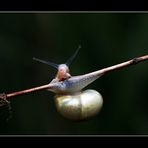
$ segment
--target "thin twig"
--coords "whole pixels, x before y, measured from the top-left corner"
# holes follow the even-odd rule
[[[148,55],[143,56],[139,57],[133,59],[119,64],[109,67],[103,69],[101,70],[105,72],[103,73],[106,73],[114,70],[121,69],[121,68],[133,65],[135,65],[143,61],[148,60]]]
[[[128,61],[112,66],[105,68],[102,69],[91,73],[94,74],[98,75],[107,73],[111,71],[117,70],[128,66],[137,64],[143,61],[148,60],[148,55],[143,56],[139,57],[138,57]],[[0,94],[0,99],[7,100],[7,99],[15,96],[22,95],[33,92],[43,90],[49,89],[51,87],[50,84],[46,84],[48,85],[44,85],[37,87],[36,87],[29,89],[24,90],[11,93],[7,94],[4,93]]]
[[[49,89],[50,87],[50,86],[48,83],[47,85],[43,85],[38,87],[35,87],[33,88],[20,91],[9,93],[10,94],[2,93],[0,95],[0,99],[4,100],[8,100],[7,99],[15,96],[22,95],[33,92],[43,90]]]
[[[98,75],[105,74],[111,71],[117,70],[128,66],[135,65],[143,61],[148,60],[148,55],[143,56],[139,57],[133,59],[119,64],[105,68],[102,69],[91,73],[88,73],[88,75],[92,74],[93,75]]]
[[[21,95],[32,92],[36,91],[43,90],[50,88],[50,86],[48,83],[47,85],[43,85],[38,87],[35,87],[33,88],[20,91],[11,93],[6,95],[8,97],[6,98],[13,97],[19,95]]]

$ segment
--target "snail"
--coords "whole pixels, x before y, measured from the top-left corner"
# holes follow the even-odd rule
[[[86,90],[83,90],[84,88],[103,75],[109,72],[117,70],[128,66],[135,65],[143,61],[144,61],[148,60],[148,55],[146,55],[134,58],[130,60],[111,66],[92,72],[83,75],[75,76],[71,76],[69,69],[69,65],[71,64],[78,52],[80,48],[80,45],[79,47],[73,55],[65,64],[57,64],[47,61],[49,62],[36,58],[32,58],[35,60],[42,63],[47,64],[51,66],[56,68],[58,71],[56,76],[50,83],[32,88],[14,92],[10,93],[0,93],[0,107],[6,105],[4,104],[9,104],[8,98],[9,99],[16,96],[22,95],[33,92],[43,90],[47,90],[55,93],[56,94],[54,98],[56,106],[57,109],[60,114],[69,119],[79,121],[79,120],[83,120],[94,116],[99,113],[103,105],[103,99],[101,94],[95,90],[90,89]]]
[[[78,48],[71,58],[64,64],[58,64],[60,65],[51,62],[42,60],[34,57],[33,59],[39,62],[50,65],[50,66],[55,67],[58,71],[56,77],[49,83],[50,87],[50,88],[46,90],[56,93],[54,94],[56,94],[54,98],[57,110],[60,114],[69,119],[74,120],[83,120],[94,116],[99,113],[102,107],[103,103],[103,99],[101,94],[95,90],[90,89],[86,90],[81,90],[101,76],[103,74],[97,75],[99,74],[91,73],[87,74],[78,76],[71,76],[69,68],[69,66],[72,62],[76,56],[80,48],[80,45]]]

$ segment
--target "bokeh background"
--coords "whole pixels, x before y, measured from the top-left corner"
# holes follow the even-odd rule
[[[64,63],[75,51],[80,44],[82,47],[70,68],[72,75],[76,75],[83,74],[126,61],[132,58],[148,54],[148,14],[140,13],[72,13],[47,13],[0,13],[0,92],[11,92],[25,89],[49,83],[54,77],[57,70],[47,65],[41,64],[32,60],[34,56],[42,59],[49,60],[56,63]],[[7,121],[0,119],[0,135],[86,135],[144,135],[148,134],[148,61],[140,63],[140,64],[109,73],[103,76],[87,87],[99,91],[102,95],[104,99],[104,104],[102,110],[98,115],[91,119],[79,122],[70,121],[62,117],[56,110],[53,98],[54,94],[47,91],[43,91],[12,98],[11,103],[12,118]]]

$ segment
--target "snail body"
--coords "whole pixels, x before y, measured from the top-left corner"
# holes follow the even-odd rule
[[[54,98],[55,100],[56,107],[58,112],[65,117],[72,120],[81,120],[95,116],[101,110],[103,103],[103,99],[100,93],[95,90],[90,89],[86,90],[83,91],[82,89],[92,82],[96,80],[99,76],[94,77],[94,75],[84,75],[80,76],[74,76],[66,80],[62,81],[58,81],[58,79],[53,79],[49,84],[51,87],[47,90],[53,92],[56,94]]]
[[[95,116],[101,110],[103,103],[103,99],[100,93],[95,90],[90,89],[83,91],[81,90],[104,74],[100,73],[94,72],[78,76],[71,76],[69,72],[69,67],[68,67],[78,52],[79,48],[77,50],[73,56],[68,60],[66,64],[58,64],[60,65],[50,62],[49,62],[35,58],[33,59],[38,61],[49,65],[55,67],[58,71],[56,77],[49,83],[49,87],[47,90],[55,93],[56,94],[54,98],[57,110],[59,113],[68,119],[75,120],[81,120]]]

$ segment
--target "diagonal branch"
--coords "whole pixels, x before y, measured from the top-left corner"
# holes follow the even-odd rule
[[[128,61],[112,66],[105,68],[102,69],[94,72],[92,72],[92,74],[97,75],[103,74],[116,70],[132,65],[134,65],[146,60],[148,60],[148,55],[146,55],[144,56],[138,57]],[[0,94],[0,99],[7,101],[8,98],[14,97],[19,95],[23,95],[29,93],[42,90],[46,90],[50,88],[52,86],[49,84],[45,85],[44,85],[37,87],[36,87],[29,89],[24,90],[11,93],[7,94],[4,93]]]
[[[118,64],[105,68],[102,69],[94,72],[89,73],[90,76],[90,74],[95,75],[99,75],[97,76],[105,74],[111,71],[117,70],[128,66],[135,65],[143,61],[148,60],[148,55],[146,55],[144,56],[138,57],[128,61]]]
[[[0,94],[0,99],[5,100],[7,100],[7,98],[14,97],[15,96],[22,95],[33,92],[43,90],[49,89],[50,87],[50,85],[48,84],[46,85],[44,85],[32,88],[24,90],[11,93],[7,94],[3,93]]]
[[[143,56],[139,57],[133,59],[119,64],[105,68],[99,71],[104,71],[104,73],[105,73],[115,70],[123,68],[128,66],[135,65],[143,61],[148,60],[148,55]]]

